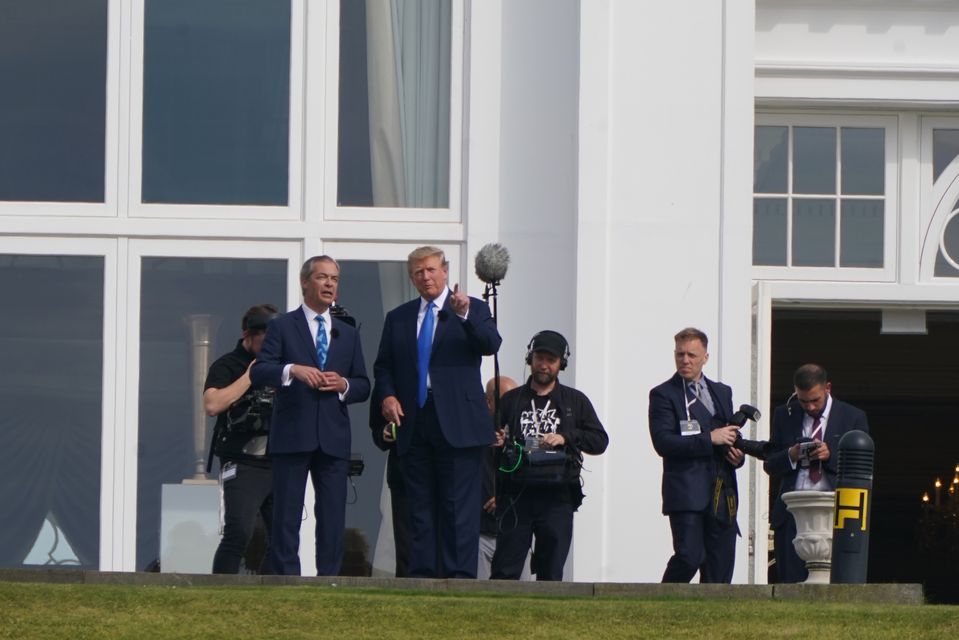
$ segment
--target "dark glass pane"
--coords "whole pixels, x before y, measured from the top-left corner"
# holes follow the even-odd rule
[[[884,195],[885,148],[884,129],[878,128],[841,128],[841,181],[843,194],[868,195]]]
[[[959,130],[951,129],[933,129],[933,181],[937,180],[944,170],[953,159],[959,156]]]
[[[788,170],[788,127],[758,126],[755,129],[754,160],[754,192],[759,193],[786,193],[788,188],[787,184]]]
[[[149,203],[233,204],[240,205],[287,205],[288,193],[290,55],[290,0],[147,0],[145,4],[142,201]]]
[[[787,202],[785,198],[755,198],[754,203],[753,240],[753,265],[766,265],[783,266],[787,265]]]
[[[369,94],[367,77],[366,2],[341,1],[339,97],[338,168],[338,180],[337,203],[342,206],[373,206],[370,149]]]
[[[241,336],[240,324],[243,313],[253,304],[270,303],[286,310],[286,262],[281,260],[175,258],[148,257],[142,260],[141,300],[137,525],[137,570],[147,569],[159,558],[160,506],[162,484],[177,484],[194,474],[199,458],[205,463],[214,419],[206,417],[201,406],[194,406],[194,392],[202,388],[208,367],[217,357],[232,350]],[[197,567],[197,572],[209,572],[212,565],[208,567]],[[195,437],[199,437],[201,451],[196,449]],[[198,361],[198,378],[193,372]]]
[[[0,566],[56,565],[99,569],[100,495],[102,420],[104,261],[101,257],[0,255],[0,299],[5,302],[0,343],[5,365],[0,371],[0,430],[4,445],[3,477],[0,486]]]
[[[419,0],[415,2],[369,3],[341,0],[337,202],[342,206],[445,208],[449,206],[450,150],[451,48],[452,17],[450,0]]]
[[[0,179],[0,201],[104,202],[106,103],[107,25],[107,0],[1,0],[0,5]]]
[[[840,267],[858,267],[881,268],[883,264],[884,224],[884,200],[848,200],[844,199],[841,204],[840,255]]]
[[[832,128],[806,127],[794,127],[793,192],[807,194],[836,194],[836,130]]]
[[[835,215],[835,200],[827,199],[793,199],[792,266],[818,266],[831,267],[835,266]]]

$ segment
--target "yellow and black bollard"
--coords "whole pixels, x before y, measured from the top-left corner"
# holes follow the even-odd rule
[[[863,584],[867,582],[869,527],[871,519],[871,494],[872,490],[875,446],[871,437],[865,431],[855,430],[844,434],[839,443],[835,500],[831,571],[830,583]]]

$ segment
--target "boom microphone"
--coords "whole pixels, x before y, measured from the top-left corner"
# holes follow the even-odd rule
[[[475,272],[479,279],[488,284],[498,284],[505,276],[510,262],[509,253],[505,247],[497,243],[490,243],[483,246],[477,254],[475,258]]]

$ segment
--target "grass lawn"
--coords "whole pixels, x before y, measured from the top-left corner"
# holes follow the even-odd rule
[[[799,638],[808,633],[819,639],[950,638],[959,635],[959,606],[903,606],[736,600],[644,600],[599,597],[571,598],[464,594],[309,587],[179,587],[0,583],[0,638],[170,638],[231,640],[249,638],[334,638],[338,640],[401,638],[507,638],[514,640],[541,638],[758,638]]]

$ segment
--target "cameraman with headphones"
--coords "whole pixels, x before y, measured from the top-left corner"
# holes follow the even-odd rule
[[[525,384],[503,395],[501,402],[503,428],[497,432],[496,445],[504,448],[500,456],[496,505],[499,530],[492,566],[492,579],[519,579],[535,534],[536,546],[533,556],[533,571],[539,580],[561,580],[572,537],[573,515],[583,501],[580,473],[583,453],[595,455],[602,454],[608,446],[608,437],[590,401],[582,392],[558,382],[558,373],[566,368],[570,354],[567,340],[558,332],[545,330],[534,335],[528,345],[526,359],[532,373]]]
[[[234,350],[220,357],[211,365],[204,387],[203,401],[207,415],[217,417],[208,465],[209,472],[214,452],[220,459],[220,470],[222,538],[214,556],[213,574],[235,574],[239,572],[240,561],[253,534],[257,511],[262,515],[268,534],[271,528],[272,514],[272,490],[271,465],[266,450],[275,390],[268,387],[251,387],[250,368],[262,346],[268,324],[278,313],[277,308],[269,303],[250,307],[242,317],[241,325],[243,333]],[[258,573],[269,573],[268,544]]]

